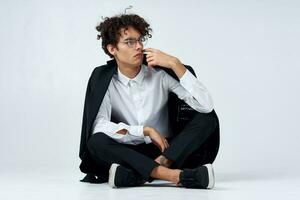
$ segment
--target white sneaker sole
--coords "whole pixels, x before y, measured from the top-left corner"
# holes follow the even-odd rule
[[[214,172],[212,164],[206,164],[203,166],[207,167],[208,171],[209,182],[207,188],[208,189],[212,189],[214,187],[215,183],[215,179]]]
[[[120,164],[113,163],[110,168],[109,171],[109,178],[108,183],[112,188],[116,188],[115,183],[114,185],[115,176],[117,168],[119,165]]]

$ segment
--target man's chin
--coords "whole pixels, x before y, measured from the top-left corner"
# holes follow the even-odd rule
[[[140,66],[142,64],[142,60],[140,61],[133,62],[133,66]]]

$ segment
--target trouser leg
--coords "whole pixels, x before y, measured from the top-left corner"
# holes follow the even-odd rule
[[[149,148],[145,152],[151,153],[151,147],[145,144],[139,145],[127,145],[119,143],[115,141],[111,138],[103,133],[95,133],[89,140],[87,146],[88,146],[88,150],[95,162],[104,167],[106,170],[109,169],[112,163],[117,163],[132,169],[139,174],[147,181],[153,169],[159,165],[159,164],[155,162],[152,158],[144,154],[139,152],[142,149]]]
[[[182,168],[189,157],[190,156],[199,149],[201,149],[201,146],[205,144],[211,137],[218,124],[217,119],[210,113],[197,113],[194,117],[184,128],[171,142],[170,146],[162,153],[165,157],[173,162],[171,168]]]
[[[215,132],[211,135],[209,137],[200,147],[200,148],[195,151],[189,155],[182,165],[182,168],[195,168],[199,166],[201,166],[208,163],[213,163],[217,155],[219,148],[219,131],[213,131]]]

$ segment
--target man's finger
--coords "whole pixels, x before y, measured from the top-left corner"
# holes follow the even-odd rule
[[[151,61],[155,59],[151,56],[152,57],[146,57],[147,62],[148,61]]]
[[[151,60],[147,58],[146,57],[146,61],[149,65],[151,61]]]
[[[162,153],[165,149],[166,148],[164,142],[162,141],[160,145],[161,145],[161,151]]]
[[[146,56],[146,58],[152,58],[154,56],[150,53],[147,53]]]
[[[168,145],[165,139],[163,138],[164,147],[167,148],[168,146]]]
[[[146,48],[142,51],[147,52],[153,52],[156,51],[152,48]]]
[[[169,143],[168,143],[167,139],[165,139],[167,146],[168,147],[169,147]]]
[[[158,145],[159,148],[162,153],[163,151],[163,145]]]
[[[166,144],[165,138],[162,138],[162,140],[164,144],[165,147],[167,147],[167,142]]]
[[[159,143],[158,143],[154,140],[152,140],[153,144],[159,148],[160,150],[160,146]]]

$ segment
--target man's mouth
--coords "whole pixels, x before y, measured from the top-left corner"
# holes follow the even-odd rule
[[[137,53],[139,54],[134,55],[134,57],[141,57],[142,55],[142,53]]]

